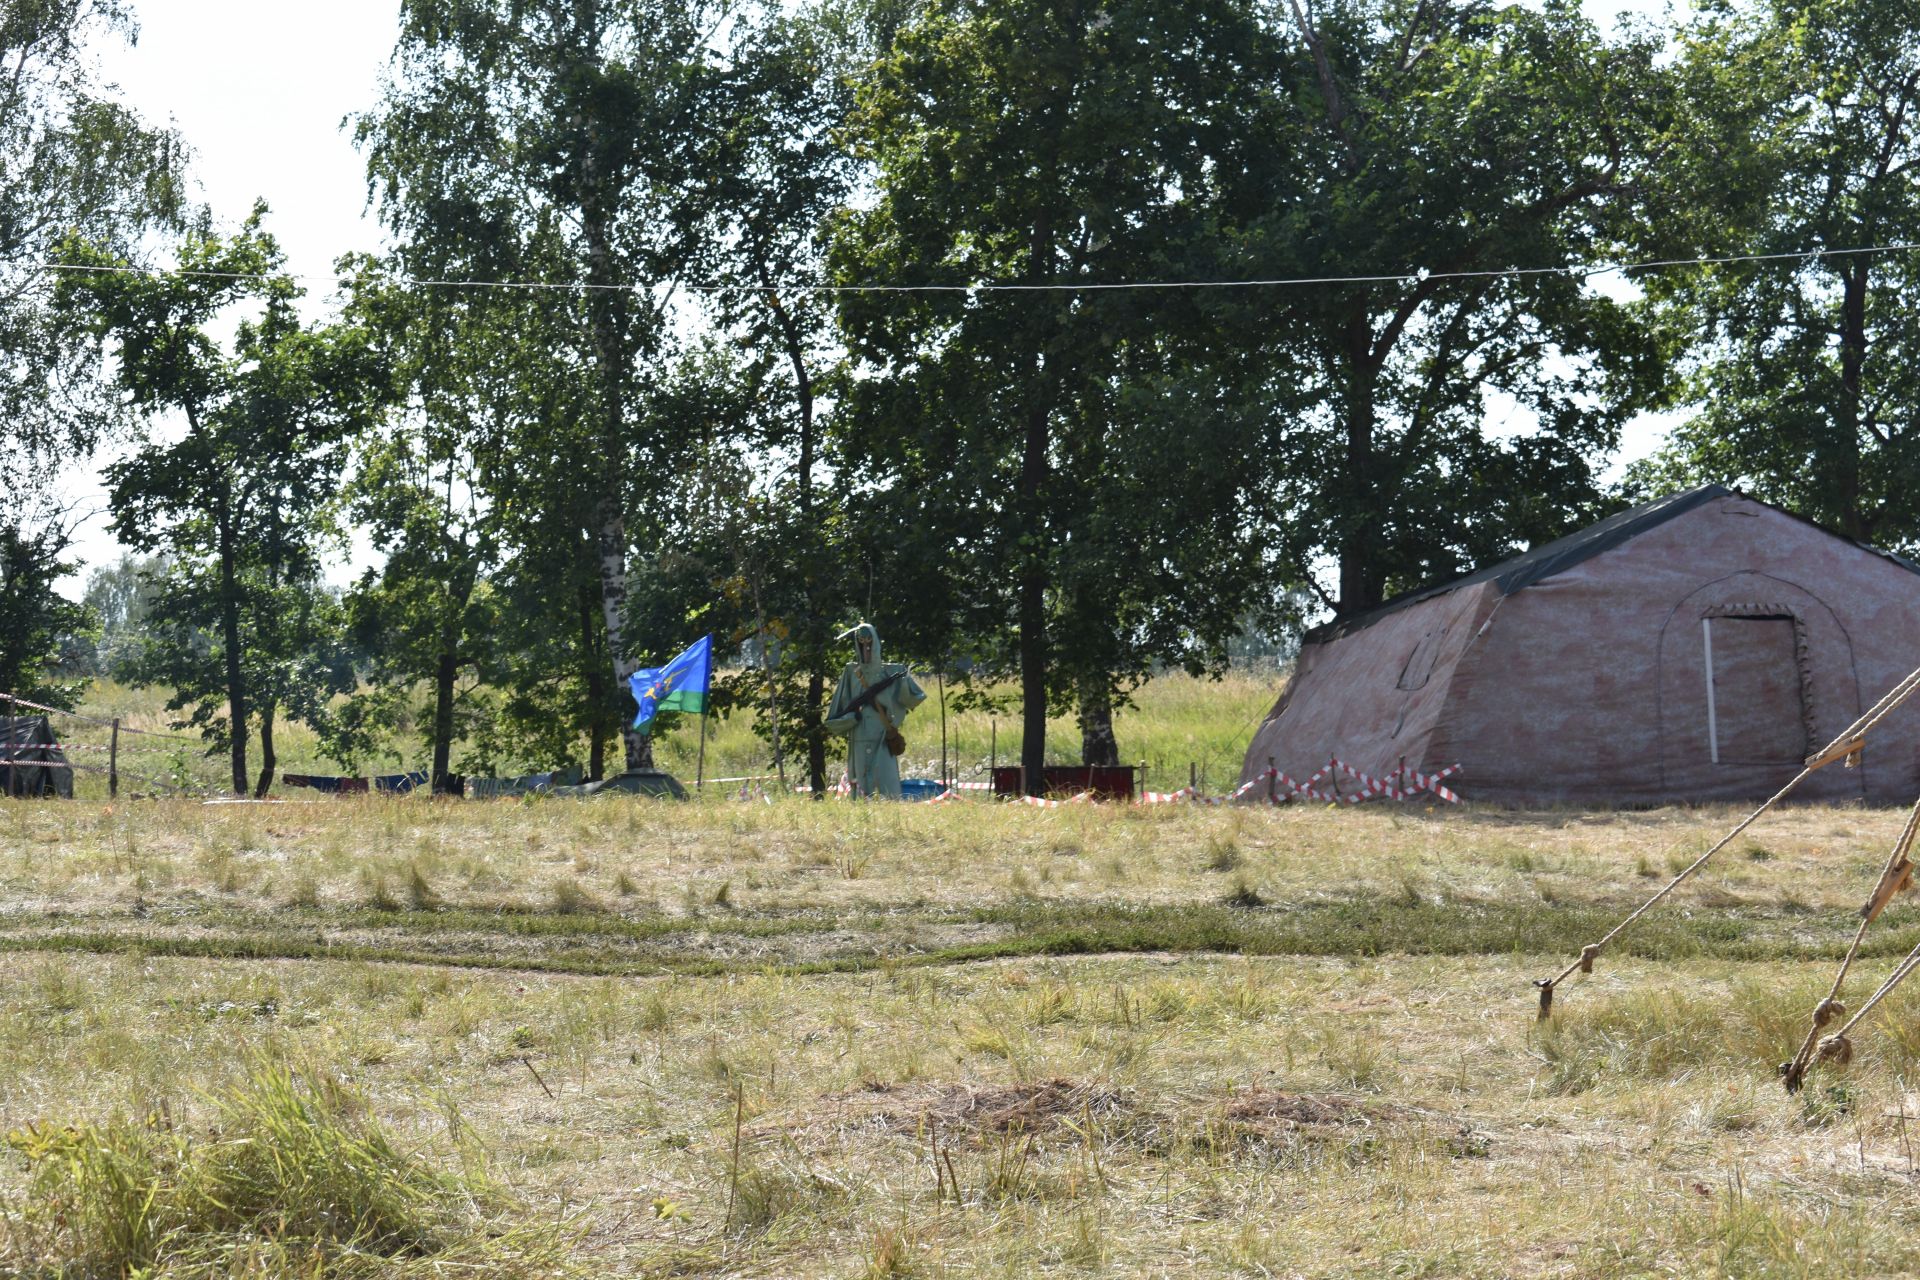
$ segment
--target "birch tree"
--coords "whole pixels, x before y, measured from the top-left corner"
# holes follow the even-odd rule
[[[540,337],[564,345],[554,354],[588,393],[580,420],[540,424],[589,518],[599,609],[618,686],[640,665],[625,616],[631,558],[649,531],[635,527],[641,489],[659,464],[671,465],[671,443],[636,439],[634,405],[669,340],[671,290],[663,283],[685,274],[703,246],[686,205],[699,197],[699,175],[687,157],[698,140],[697,118],[709,40],[721,10],[700,0],[642,3],[638,0],[404,0],[400,36],[381,104],[359,123],[357,135],[368,157],[371,192],[400,243],[399,261],[414,277],[508,279],[544,286],[550,321]],[[629,768],[651,764],[648,741],[629,730],[623,735]]]

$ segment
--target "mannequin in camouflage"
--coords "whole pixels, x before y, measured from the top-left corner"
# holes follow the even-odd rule
[[[859,658],[845,667],[830,703],[824,728],[850,740],[849,775],[855,796],[902,797],[897,757],[905,748],[899,729],[907,714],[927,697],[902,664],[882,663],[880,639],[875,628],[864,620],[838,638],[854,637]]]

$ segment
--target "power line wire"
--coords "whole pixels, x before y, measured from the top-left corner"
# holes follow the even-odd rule
[[[1429,272],[1423,269],[1383,274],[1204,280],[1097,282],[930,284],[755,284],[749,283],[677,284],[671,281],[631,284],[402,277],[394,282],[405,287],[427,289],[491,289],[572,293],[645,291],[676,286],[697,293],[777,293],[829,295],[872,293],[1048,293],[1269,288],[1553,276],[1581,279],[1678,267],[1807,260],[1920,250],[1920,243],[1896,242],[1865,247],[1659,259],[1625,263],[1591,263],[1562,266]],[[84,274],[114,274],[244,281],[284,280],[334,283],[334,278],[309,275],[152,268],[129,264],[99,265],[39,263],[38,270]]]

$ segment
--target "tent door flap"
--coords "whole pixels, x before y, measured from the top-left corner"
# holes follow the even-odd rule
[[[1702,618],[1702,657],[1705,680],[1706,728],[1710,759],[1715,764],[1781,764],[1801,761],[1808,749],[1804,700],[1795,619],[1786,615],[1725,615]]]

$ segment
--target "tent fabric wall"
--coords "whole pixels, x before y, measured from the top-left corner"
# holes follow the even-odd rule
[[[1490,570],[1467,585],[1310,635],[1288,690],[1255,736],[1242,777],[1264,770],[1269,755],[1288,773],[1313,770],[1334,754],[1372,773],[1390,772],[1404,754],[1408,768],[1430,771],[1461,762],[1460,791],[1471,798],[1513,804],[1641,805],[1763,799],[1797,772],[1800,757],[1836,735],[1879,695],[1920,664],[1920,570],[1764,504],[1714,486],[1671,500],[1627,537],[1505,594]],[[1920,707],[1909,706],[1878,728],[1858,769],[1830,767],[1802,784],[1800,798],[1906,803],[1920,790]],[[1425,687],[1409,691],[1402,673],[1423,663],[1422,644],[1435,654]]]
[[[72,772],[45,716],[0,716],[0,796],[23,797],[71,797],[73,793]]]
[[[1501,598],[1494,584],[1482,583],[1398,612],[1333,643],[1303,645],[1291,679],[1278,704],[1253,738],[1242,777],[1243,782],[1266,770],[1269,755],[1292,778],[1305,778],[1335,755],[1364,772],[1380,777],[1394,770],[1404,756],[1408,768],[1418,768],[1430,755],[1428,744],[1460,670],[1460,659],[1485,615]]]

